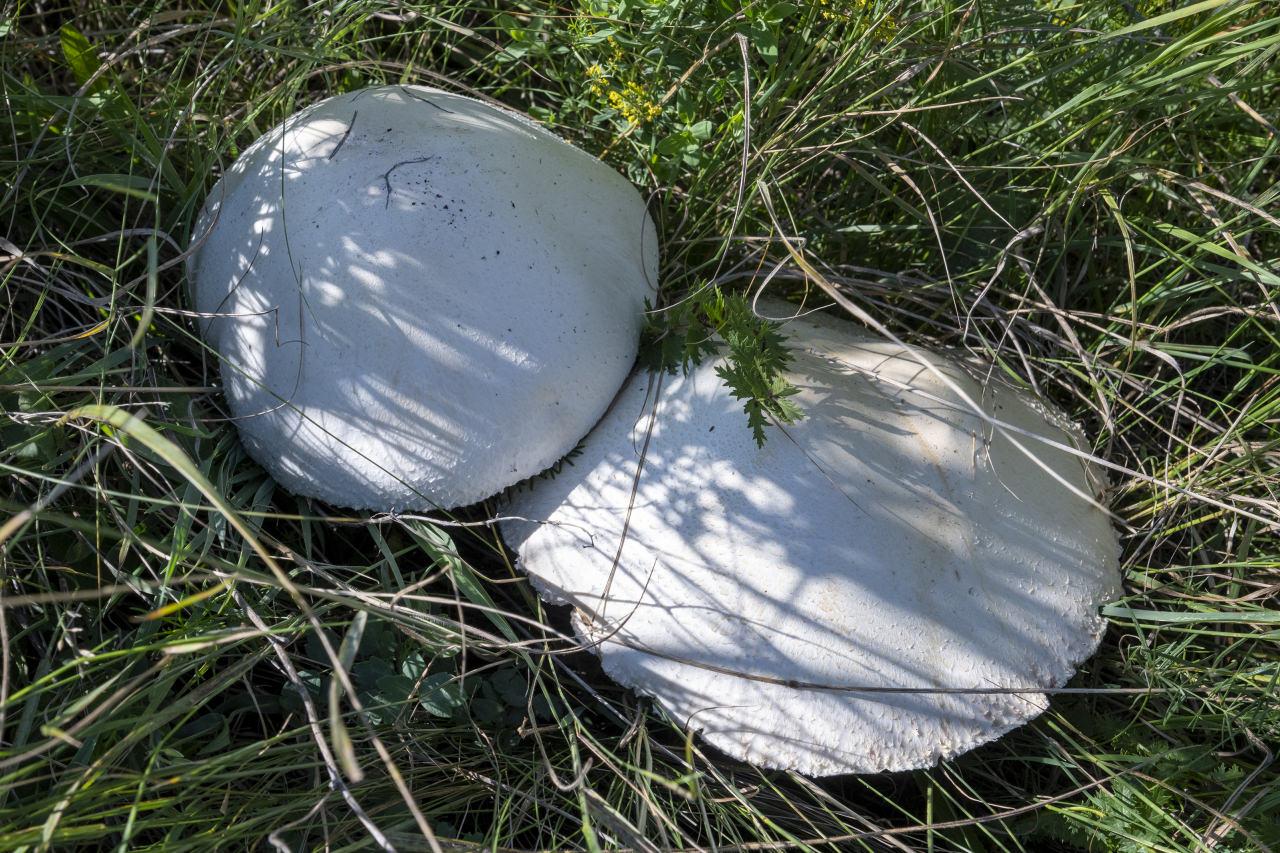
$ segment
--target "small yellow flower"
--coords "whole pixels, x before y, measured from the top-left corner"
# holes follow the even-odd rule
[[[821,17],[828,21],[853,22],[870,11],[874,0],[817,0]],[[898,29],[897,23],[891,16],[885,15],[874,28],[865,20],[860,22],[860,35],[869,31],[872,36],[886,42]]]
[[[588,87],[592,92],[598,96],[602,96],[604,93],[609,81],[605,70],[600,64],[591,64],[585,71],[588,82]]]
[[[631,81],[626,83],[617,100],[620,105],[614,104],[626,121],[631,124],[640,125],[656,117],[661,111],[660,107],[651,99],[645,89],[635,82]],[[615,100],[611,96],[611,103]]]
[[[661,107],[642,85],[634,81],[621,82],[630,76],[636,76],[636,72],[625,70],[622,61],[625,57],[622,47],[612,36],[604,41],[610,49],[610,55],[601,62],[593,62],[584,69],[587,88],[596,97],[601,98],[629,124],[639,126],[655,119],[663,113]]]

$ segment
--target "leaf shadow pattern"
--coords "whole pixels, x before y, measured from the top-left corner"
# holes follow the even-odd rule
[[[332,98],[302,111],[254,143],[214,188],[196,230],[189,270],[204,335],[220,358],[227,400],[248,452],[287,488],[342,506],[391,510],[449,507],[473,503],[556,463],[598,419],[634,363],[643,303],[656,276],[656,235],[641,198],[622,176],[525,119],[467,98],[430,90],[430,104],[407,86],[390,86]]]
[[[1048,703],[1041,690],[1061,687],[1096,646],[1103,627],[1096,608],[1119,594],[1118,543],[1106,514],[1034,467],[1005,437],[991,434],[931,373],[895,348],[819,317],[793,321],[787,328],[797,346],[790,374],[806,417],[757,449],[710,362],[651,393],[651,376],[638,373],[588,441],[573,470],[512,497],[514,514],[555,523],[504,522],[503,532],[545,598],[575,605],[575,625],[583,639],[596,640],[606,672],[656,699],[667,711],[737,758],[810,773],[867,772],[926,766],[992,739],[1042,712]],[[935,357],[937,365],[992,414],[1028,431],[1068,444],[1079,439],[1032,398],[999,383],[980,384],[956,362]],[[1098,486],[1081,458],[1047,445],[1039,459],[1063,479],[1093,495]],[[653,414],[652,432],[634,502],[629,495],[639,463],[637,434],[647,429]]]

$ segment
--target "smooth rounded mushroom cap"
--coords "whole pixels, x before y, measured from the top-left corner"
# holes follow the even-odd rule
[[[203,322],[205,336],[220,356],[226,397],[248,452],[287,489],[343,506],[384,510],[459,506],[482,499],[549,466],[574,446],[605,410],[634,363],[645,300],[657,279],[657,234],[637,189],[605,164],[515,114],[478,101],[418,86],[387,86],[334,97],[303,110],[252,144],[213,189],[195,229],[189,271],[195,307],[214,318]]]
[[[1059,687],[1096,647],[1104,627],[1096,608],[1119,594],[1118,543],[1107,514],[1091,501],[1099,485],[1080,457],[1028,437],[1019,437],[1040,465],[983,422],[914,357],[839,320],[813,314],[785,325],[795,356],[790,375],[806,418],[785,428],[771,428],[764,449],[756,449],[741,411],[708,361],[687,376],[634,375],[571,466],[515,495],[509,513],[532,521],[504,522],[503,533],[544,598],[575,604],[574,627],[595,647],[611,677],[657,699],[670,715],[733,757],[812,775],[918,769],[982,744],[1039,714],[1048,704],[1043,693],[928,692]],[[1029,396],[996,381],[978,382],[954,360],[928,353],[926,357],[996,419],[1069,447],[1081,443],[1073,426]],[[653,423],[634,501],[631,492],[649,424]],[[795,308],[774,305],[763,313],[788,317]]]

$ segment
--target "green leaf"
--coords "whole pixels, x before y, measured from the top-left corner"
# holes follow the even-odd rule
[[[667,136],[658,142],[654,149],[657,154],[667,158],[673,158],[683,154],[689,146],[696,145],[696,141],[688,130],[682,130]]]
[[[64,24],[59,31],[59,39],[63,57],[78,83],[83,87],[101,67],[101,63],[94,48],[87,38],[70,24]],[[97,93],[106,88],[106,80],[100,77],[89,89],[88,93]]]
[[[728,346],[725,361],[715,369],[735,398],[743,401],[748,425],[758,446],[766,439],[765,427],[774,420],[784,423],[793,423],[801,419],[804,413],[790,398],[799,392],[785,377],[784,372],[791,358],[778,324],[756,317],[746,297],[725,294],[716,287],[704,286],[660,316],[650,313],[642,345],[642,363],[654,370],[663,370],[674,373],[677,368],[684,370],[716,351],[716,334]]]
[[[485,608],[484,614],[506,639],[515,641],[516,635],[507,619],[501,614],[468,563],[461,558],[451,537],[442,529],[426,522],[414,522],[405,526],[406,530],[436,563],[447,566],[454,583],[466,599]]]
[[[501,700],[512,707],[522,707],[526,705],[527,699],[528,682],[516,669],[505,668],[497,671],[490,679],[490,685]]]
[[[642,364],[650,370],[674,373],[678,370],[687,373],[690,366],[695,365],[714,352],[716,348],[713,331],[700,315],[699,298],[695,295],[659,312],[654,312],[651,304],[646,300],[645,311],[646,325],[643,331],[640,358]]]
[[[393,715],[414,693],[415,680],[399,675],[391,675],[378,678],[374,704],[391,706],[390,710]]]
[[[338,653],[338,662],[344,671],[349,671],[355,659],[368,619],[368,613],[364,611],[357,611],[341,644]]]
[[[423,652],[419,650],[415,650],[406,656],[400,666],[400,673],[406,677],[415,680],[422,676],[428,666]]]
[[[96,404],[79,407],[70,411],[60,419],[59,423],[83,418],[97,421],[134,439],[172,467],[200,492],[253,549],[286,589],[294,590],[288,577],[272,555],[258,539],[253,529],[245,522],[201,471],[181,449],[149,424],[133,413],[112,405]],[[159,618],[180,610],[209,596],[217,590],[210,588],[153,611],[147,618]],[[9,535],[11,526],[0,526],[0,543]],[[218,588],[228,588],[231,582],[224,579]]]
[[[693,138],[700,141],[708,140],[711,137],[714,127],[713,123],[709,120],[703,120],[690,125],[688,129]]]
[[[1211,10],[1230,2],[1230,0],[1202,0],[1202,2],[1192,4],[1154,17],[1120,29],[1105,33],[1101,38],[1109,39],[1149,29],[1158,28],[1192,15]]]
[[[351,675],[356,684],[363,689],[374,690],[381,679],[397,674],[394,668],[386,659],[379,657],[374,657],[366,660],[357,661],[351,668]]]
[[[771,26],[763,22],[759,22],[751,27],[749,34],[749,38],[752,45],[768,65],[774,65],[777,61],[779,44],[777,35]]]
[[[617,29],[613,27],[606,27],[581,37],[578,41],[579,44],[588,45],[598,44],[604,42],[609,38],[617,34]]]
[[[360,650],[356,659],[367,658],[386,658],[389,662],[395,659],[394,649],[398,638],[396,630],[388,620],[380,618],[375,618],[369,621],[363,632]],[[392,668],[391,664],[387,663],[388,670]]]
[[[1161,611],[1130,608],[1120,604],[1110,604],[1101,608],[1102,615],[1129,621],[1172,624],[1211,623],[1216,622],[1272,624],[1280,623],[1280,611],[1259,609],[1251,611]]]
[[[424,679],[418,691],[418,702],[428,713],[438,717],[448,718],[465,703],[461,686],[452,673],[444,672],[431,675]]]
[[[329,713],[330,737],[334,752],[346,776],[354,783],[363,779],[363,771],[359,764],[352,741],[341,712],[341,700],[344,690],[336,672],[330,682],[329,699]],[[346,672],[350,670],[356,655],[368,616],[366,611],[357,611],[339,648],[336,665]]]
[[[152,189],[152,179],[137,175],[117,174],[97,174],[86,176],[63,183],[60,187],[97,187],[152,202],[156,202],[160,199]]]
[[[759,19],[768,24],[773,25],[779,24],[787,17],[795,13],[797,8],[795,4],[783,0],[767,7],[762,14],[760,14]]]
[[[742,295],[720,296],[711,314],[717,320],[721,335],[730,346],[726,362],[717,368],[717,373],[725,382],[734,397],[743,401],[749,427],[758,446],[762,446],[765,440],[764,428],[774,419],[783,423],[793,423],[802,417],[801,409],[787,398],[799,392],[785,377],[783,372],[791,360],[778,324],[756,317],[748,301]]]
[[[469,705],[470,714],[475,721],[484,724],[495,724],[501,719],[503,707],[496,699],[484,696],[476,696]]]

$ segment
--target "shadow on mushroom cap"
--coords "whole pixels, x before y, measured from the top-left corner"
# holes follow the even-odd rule
[[[512,514],[555,523],[506,523],[502,530],[537,587],[552,600],[573,602],[581,635],[597,640],[606,672],[656,699],[671,715],[738,759],[815,774],[896,770],[925,766],[980,744],[1039,714],[1047,704],[1043,693],[931,693],[937,689],[1044,688],[1062,685],[1096,646],[1103,626],[1096,606],[1118,593],[1118,546],[1106,514],[1029,465],[1006,439],[990,433],[936,378],[887,344],[871,343],[850,325],[820,317],[788,324],[797,356],[791,373],[806,420],[773,431],[763,450],[756,450],[736,403],[707,363],[687,377],[665,377],[636,499],[627,510],[641,445],[650,423],[652,376],[637,374],[590,437],[572,468],[513,497]],[[1074,438],[1025,395],[997,383],[981,385],[953,363],[932,358],[996,417],[1067,444]],[[1044,462],[1081,489],[1094,489],[1079,457],[1032,442]],[[615,570],[612,565],[625,521],[629,529]],[[827,686],[800,689],[778,681]]]
[[[551,465],[580,439],[606,407],[634,361],[643,301],[656,276],[656,232],[634,187],[599,161],[513,114],[461,97],[415,87],[392,86],[332,98],[306,109],[258,140],[214,188],[194,235],[190,268],[195,306],[208,315],[202,329],[221,359],[227,399],[248,451],[287,488],[341,505],[381,509],[450,507],[480,500]]]

